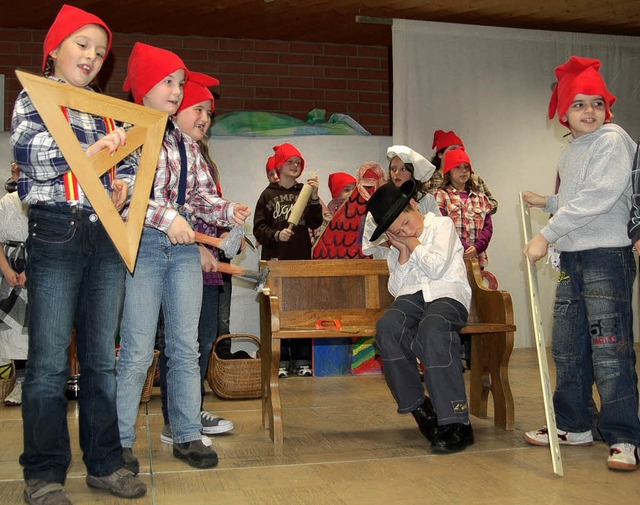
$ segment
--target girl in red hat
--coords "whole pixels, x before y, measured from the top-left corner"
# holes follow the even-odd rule
[[[443,216],[452,217],[463,246],[465,258],[477,258],[481,268],[485,267],[488,262],[486,251],[492,236],[493,230],[491,216],[492,205],[489,199],[478,187],[472,177],[473,171],[470,158],[462,148],[446,151],[442,168],[443,182],[436,194],[436,200]]]
[[[23,390],[24,451],[20,457],[26,485],[23,498],[30,504],[70,504],[63,487],[71,458],[65,392],[69,375],[68,357],[73,327],[77,336],[77,357],[82,371],[79,381],[79,435],[89,486],[106,490],[121,498],[135,498],[146,494],[146,485],[124,467],[123,452],[117,427],[115,360],[114,344],[118,328],[124,291],[124,264],[56,143],[26,92],[22,91],[17,98],[12,120],[11,147],[21,172],[18,188],[21,199],[30,206],[26,274],[29,284],[30,311],[28,364]],[[99,72],[111,46],[112,34],[103,20],[78,8],[63,5],[44,40],[43,71],[48,78],[78,88],[87,89]],[[104,149],[111,153],[126,142],[126,133],[109,119],[62,106],[63,113],[78,141],[89,157]],[[118,209],[124,204],[136,168],[134,160],[126,160],[100,179]]]
[[[435,172],[429,181],[425,185],[425,190],[435,196],[436,192],[442,187],[443,182],[442,161],[444,156],[447,151],[460,148],[465,150],[464,144],[461,138],[453,131],[435,130],[434,135],[432,149],[435,149],[435,153],[431,161],[436,168]],[[492,194],[484,180],[476,173],[472,173],[471,176],[476,187],[489,198],[492,205],[491,214],[495,214],[499,204]]]
[[[117,398],[120,435],[129,467],[135,470],[139,464],[132,451],[140,395],[153,354],[160,307],[164,314],[165,350],[168,360],[167,382],[168,400],[167,404],[174,456],[197,468],[211,468],[219,462],[208,438],[202,438],[203,420],[200,373],[198,362],[198,327],[202,298],[202,280],[200,253],[193,228],[198,217],[229,226],[243,224],[250,211],[247,206],[221,199],[210,174],[196,161],[201,158],[199,148],[171,116],[164,138],[141,240],[135,272],[126,276],[126,291],[121,328],[121,346],[118,363],[118,391]],[[199,78],[190,75],[184,63],[175,53],[137,42],[130,56],[124,88],[130,90],[136,102],[174,116],[182,103],[185,80]],[[204,124],[196,118],[190,125],[185,125],[189,131],[204,131]],[[203,77],[205,86],[215,84],[218,80]]]

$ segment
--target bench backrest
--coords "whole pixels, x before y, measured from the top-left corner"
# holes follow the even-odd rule
[[[270,270],[265,286],[271,295],[279,297],[279,324],[281,328],[314,327],[316,320],[338,320],[344,326],[373,326],[394,300],[386,288],[389,275],[386,260],[287,260],[261,261],[261,267],[268,266]],[[511,296],[507,291],[486,289],[477,260],[466,260],[467,273],[472,292],[469,323],[515,324]]]
[[[270,270],[265,287],[269,289],[270,294],[279,297],[279,309],[280,327],[313,327],[317,320],[337,320],[344,326],[373,326],[393,300],[387,289],[388,273],[387,263],[383,260],[357,259],[344,260],[287,260],[261,261],[261,266],[267,266]]]

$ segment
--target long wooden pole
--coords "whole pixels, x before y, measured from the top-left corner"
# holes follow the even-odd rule
[[[539,293],[536,267],[526,260],[530,304],[532,315],[539,369],[541,379],[543,395],[547,430],[554,474],[563,476],[563,468],[557,433],[557,428],[553,404],[550,378],[543,327],[539,303]],[[520,193],[520,204],[525,246],[532,239],[531,220],[528,206]]]

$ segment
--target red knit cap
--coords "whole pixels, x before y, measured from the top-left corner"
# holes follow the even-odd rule
[[[337,198],[345,187],[350,184],[356,184],[356,179],[352,175],[342,172],[337,172],[329,175],[328,180],[328,184],[332,197],[333,198]]]
[[[443,160],[443,166],[442,171],[443,175],[447,173],[453,169],[465,163],[469,165],[471,173],[473,172],[470,159],[468,155],[465,150],[461,148],[457,148],[452,150],[446,151]]]
[[[577,94],[592,95],[601,95],[605,102],[605,121],[612,117],[610,108],[617,98],[609,92],[602,76],[599,71],[601,63],[598,59],[593,59],[573,56],[565,63],[555,68],[555,74],[558,82],[553,91],[548,108],[549,120],[557,113],[561,124],[569,129],[569,125],[561,119],[566,113]]]
[[[194,72],[189,72],[189,78],[184,85],[183,94],[183,99],[181,104],[177,111],[178,113],[183,110],[201,102],[208,100],[211,100],[211,111],[214,112],[214,96],[207,87],[219,85],[219,80],[202,73]]]
[[[186,66],[182,60],[173,52],[138,42],[136,42],[129,58],[127,74],[123,87],[123,91],[131,91],[136,104],[141,104],[144,97],[149,91],[165,77],[179,69],[185,70],[185,79],[188,79],[189,74]]]
[[[302,161],[301,166],[301,175],[305,167],[305,162],[300,152],[296,147],[289,143],[285,143],[278,146],[274,146],[273,149],[275,153],[271,158],[273,158],[273,163],[275,168],[278,169],[287,161],[292,157],[295,156],[299,157]]]
[[[440,152],[450,146],[455,145],[460,145],[464,149],[464,145],[462,140],[454,131],[450,131],[446,132],[442,130],[435,130],[434,135],[432,149],[435,149],[436,152]]]
[[[266,164],[266,170],[267,176],[271,171],[276,169],[275,162],[275,157],[273,156],[271,157],[269,157]]]
[[[44,55],[42,69],[45,70],[46,62],[49,55],[55,49],[69,36],[84,26],[91,24],[97,25],[103,28],[106,32],[108,37],[107,50],[104,56],[106,57],[110,49],[112,41],[112,34],[105,22],[98,17],[76,7],[64,4],[55,19],[46,36],[44,43]]]

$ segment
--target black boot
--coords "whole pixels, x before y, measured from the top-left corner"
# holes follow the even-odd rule
[[[431,445],[431,449],[437,453],[455,453],[463,450],[468,446],[474,443],[473,431],[470,424],[454,423],[438,427],[435,437]]]
[[[425,397],[424,402],[418,408],[411,412],[415,419],[421,432],[429,441],[433,442],[438,426],[436,412],[429,397]]]

